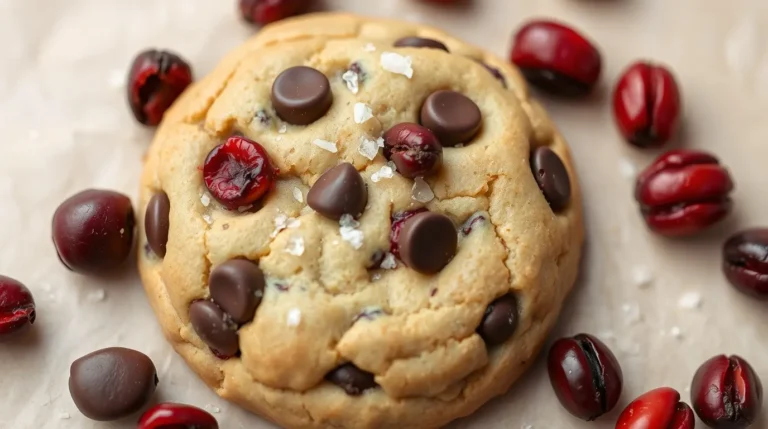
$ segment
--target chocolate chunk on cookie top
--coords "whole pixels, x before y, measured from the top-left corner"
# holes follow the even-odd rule
[[[212,349],[222,356],[227,357],[234,356],[239,350],[237,327],[226,313],[216,304],[208,300],[200,300],[192,303],[189,308],[189,317],[193,328],[200,338]]]
[[[562,161],[556,153],[547,147],[539,147],[534,150],[531,159],[531,168],[538,185],[552,209],[556,212],[560,211],[566,207],[570,201],[571,187],[569,176],[566,168]]]
[[[454,146],[469,143],[480,130],[482,123],[482,115],[477,105],[471,99],[460,93],[448,90],[441,90],[431,94],[422,105],[420,117],[421,123],[435,133],[443,146]]]
[[[373,374],[369,373],[358,368],[353,364],[347,363],[331,371],[326,377],[330,381],[343,389],[348,394],[352,396],[356,396],[361,394],[365,391],[376,387]]]
[[[330,219],[339,220],[345,213],[357,217],[362,214],[368,201],[366,185],[362,177],[351,163],[343,163],[323,173],[307,194],[307,202],[309,206],[320,214]]]
[[[145,230],[148,244],[154,253],[161,258],[165,257],[170,223],[169,219],[170,207],[170,201],[166,193],[161,191],[153,196],[148,203],[145,216]]]
[[[261,269],[253,262],[241,259],[233,259],[218,266],[212,271],[209,280],[209,288],[212,299],[220,308],[230,316],[233,321],[240,324],[250,322],[253,318],[256,310],[262,299],[265,286],[265,278]]]
[[[272,87],[271,99],[274,107],[280,117],[287,122],[296,125],[307,125],[313,123],[324,115],[333,104],[333,95],[330,88],[330,84],[326,76],[318,70],[304,66],[296,66],[283,71],[275,80]]]
[[[446,45],[439,41],[432,39],[417,37],[405,37],[397,40],[394,44],[395,47],[407,47],[428,48],[437,49],[449,52],[449,50]]]
[[[434,274],[440,271],[453,257],[456,253],[458,240],[456,228],[451,219],[444,215],[430,212],[421,212],[405,220],[400,230],[398,247],[401,258],[409,267],[423,274]]]

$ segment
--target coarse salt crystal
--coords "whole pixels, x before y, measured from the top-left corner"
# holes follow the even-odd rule
[[[364,103],[355,103],[353,110],[355,123],[360,124],[364,123],[373,117],[372,112],[372,108]]]
[[[391,52],[382,52],[380,59],[380,64],[385,70],[394,73],[404,75],[410,79],[413,75],[412,61],[411,57]]]
[[[368,43],[362,48],[366,51],[369,52],[375,52],[376,50],[376,48],[374,44],[372,43]]]
[[[204,207],[208,207],[209,206],[211,201],[209,196],[207,193],[203,193],[200,198],[201,202]]]
[[[343,240],[349,243],[353,248],[358,249],[362,248],[364,236],[363,232],[357,229],[360,225],[350,214],[343,214],[340,220],[340,234]]]
[[[360,144],[358,148],[358,152],[367,159],[372,160],[377,156],[379,147],[377,141],[371,140],[364,136],[361,136],[360,140]]]
[[[287,132],[287,125],[285,124],[281,124],[281,126],[278,131],[279,132],[277,133],[284,134]]]
[[[285,251],[290,254],[295,256],[299,256],[303,255],[305,249],[303,237],[296,235],[289,237]]]
[[[293,194],[294,199],[299,202],[303,202],[303,194],[301,190],[299,188],[295,187],[294,187],[292,192]]]
[[[653,282],[654,278],[653,273],[645,267],[635,267],[632,272],[632,280],[635,286],[642,289],[647,288]]]
[[[412,188],[412,199],[422,203],[426,203],[434,199],[434,194],[429,185],[422,177],[418,177],[414,180],[414,184]]]
[[[678,301],[678,307],[685,309],[697,309],[701,307],[702,301],[702,297],[700,293],[696,292],[688,292],[683,294]]]
[[[397,263],[394,254],[387,252],[387,253],[382,261],[380,265],[380,268],[389,270],[390,269],[394,269],[397,267]]]
[[[383,148],[385,144],[385,141],[383,137],[379,137],[376,142],[379,148]]]
[[[338,150],[335,142],[330,142],[325,140],[319,139],[315,139],[312,143],[317,146],[323,149],[332,153],[337,153]]]
[[[293,308],[288,311],[288,312],[286,321],[287,325],[292,327],[294,326],[298,326],[301,322],[301,310],[297,308]]]
[[[213,220],[211,216],[211,215],[207,214],[207,213],[202,215],[203,220],[210,225],[212,225],[213,224]]]
[[[342,75],[342,79],[346,84],[347,88],[354,94],[357,94],[359,91],[359,75],[355,71],[351,70],[346,70]]]
[[[372,174],[371,179],[374,183],[379,182],[381,179],[394,177],[394,171],[392,167],[388,165],[383,165],[379,171]]]
[[[275,228],[271,235],[272,238],[276,237],[281,231],[287,228],[291,228],[294,229],[300,227],[300,220],[294,218],[290,218],[286,215],[281,213],[276,216],[274,220]]]

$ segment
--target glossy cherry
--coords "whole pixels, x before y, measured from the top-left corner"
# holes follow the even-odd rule
[[[232,136],[225,143],[215,147],[206,158],[203,169],[204,182],[213,197],[228,209],[233,210],[251,205],[263,197],[273,187],[277,172],[273,167],[266,151],[261,145],[242,136]]]
[[[384,133],[384,154],[387,159],[394,161],[398,173],[408,178],[432,175],[438,171],[442,163],[443,149],[436,136],[428,128],[412,123],[401,123],[394,126]]]
[[[151,408],[143,414],[138,423],[137,429],[218,429],[219,427],[215,418],[204,410],[193,406],[174,403],[160,403]]]
[[[145,125],[155,126],[160,123],[166,111],[181,94],[192,82],[193,78],[191,69],[187,62],[177,55],[168,51],[148,50],[137,55],[133,62],[128,76],[127,89],[128,102],[137,121]]]
[[[649,228],[660,234],[670,236],[682,236],[694,234],[721,220],[731,211],[731,201],[729,195],[734,185],[728,172],[713,155],[703,152],[688,150],[673,150],[662,155],[639,175],[636,184],[635,197],[639,204],[644,218]]]
[[[667,387],[662,387],[650,391],[638,397],[625,408],[618,419],[615,429],[694,429],[695,423],[693,412],[689,406],[680,400],[680,394],[674,389]]]
[[[309,7],[313,2],[312,0],[239,0],[239,7],[243,17],[246,21],[263,25],[267,24],[292,16],[306,12]]]
[[[35,304],[32,294],[23,284],[11,278],[0,275],[0,341],[13,337],[17,334],[25,330],[34,323],[36,317]]]
[[[761,381],[749,363],[739,356],[731,356],[719,355],[708,360],[697,370],[694,376],[691,388],[691,399],[694,409],[701,420],[710,427],[717,429],[731,429],[746,428],[752,425],[759,416],[762,406],[762,397],[763,393]]]
[[[510,59],[521,71],[528,81],[539,88],[555,94],[566,96],[583,96],[591,92],[599,78],[602,66],[601,56],[596,47],[577,31],[561,23],[547,20],[535,20],[524,25],[515,35]]]
[[[744,293],[759,299],[768,300],[768,228],[753,228],[736,233],[727,240],[723,247],[723,270],[728,280],[735,288]]]

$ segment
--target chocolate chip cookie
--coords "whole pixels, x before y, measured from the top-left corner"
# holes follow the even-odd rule
[[[167,339],[215,392],[283,426],[293,428],[434,428],[469,414],[491,398],[506,391],[534,360],[576,278],[583,237],[580,191],[566,144],[538,103],[531,99],[520,72],[500,59],[437,30],[419,25],[336,14],[302,16],[270,26],[226,57],[211,74],[188,89],[165,116],[147,156],[141,184],[142,239],[139,266],[146,290]]]

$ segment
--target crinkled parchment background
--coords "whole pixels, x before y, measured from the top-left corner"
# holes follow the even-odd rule
[[[582,279],[562,315],[555,336],[587,331],[601,336],[615,351],[625,371],[625,392],[617,409],[593,425],[576,421],[559,406],[550,387],[542,360],[505,396],[490,403],[473,416],[453,424],[451,428],[585,428],[610,429],[621,408],[641,392],[665,384],[685,392],[697,365],[716,353],[736,353],[747,357],[768,382],[768,304],[755,302],[730,290],[719,270],[721,242],[737,228],[768,223],[768,169],[768,1],[755,0],[475,0],[472,8],[454,9],[421,5],[412,0],[327,0],[326,8],[429,22],[505,56],[511,35],[522,21],[533,16],[554,16],[575,24],[600,44],[605,62],[603,83],[595,95],[584,102],[542,98],[574,149],[586,196],[588,239]],[[155,361],[161,382],[156,398],[195,404],[213,412],[225,429],[274,427],[218,398],[205,387],[164,341],[145,298],[133,265],[112,278],[94,279],[73,275],[60,265],[50,240],[50,219],[59,201],[86,187],[115,188],[135,198],[142,158],[153,133],[135,124],[124,101],[124,75],[134,53],[151,45],[175,50],[190,60],[198,77],[210,71],[221,57],[256,30],[239,21],[233,0],[0,0],[0,272],[23,281],[32,289],[38,304],[38,320],[31,335],[20,342],[0,345],[0,429],[135,428],[136,417],[112,424],[91,422],[78,413],[67,391],[68,368],[72,360],[95,349],[117,345],[140,349]],[[650,57],[672,65],[683,87],[686,122],[680,144],[716,152],[736,177],[735,213],[718,228],[691,240],[665,240],[647,234],[633,201],[633,170],[646,165],[654,155],[630,149],[616,135],[609,106],[611,87],[621,69],[635,57]],[[678,302],[687,293],[701,294],[701,308],[686,308]],[[754,427],[768,428],[766,417]]]

